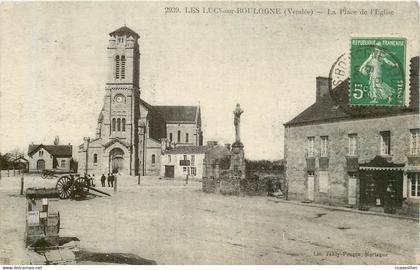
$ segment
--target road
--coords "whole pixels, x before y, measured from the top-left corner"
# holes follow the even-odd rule
[[[415,221],[290,204],[266,197],[226,196],[218,194],[206,194],[201,191],[201,183],[190,180],[188,186],[182,181],[159,180],[153,177],[143,177],[141,185],[137,186],[137,177],[120,177],[116,193],[110,188],[102,188],[111,193],[113,197],[99,197],[83,201],[61,200],[58,206],[60,210],[62,228],[60,236],[74,236],[80,239],[79,247],[96,252],[119,252],[130,253],[155,261],[159,264],[415,264],[419,240],[419,223]],[[28,263],[23,241],[25,218],[25,198],[19,195],[19,178],[4,178],[0,179],[0,251],[5,250],[10,253],[10,263]],[[42,180],[35,176],[25,176],[25,186],[54,186],[56,180]]]

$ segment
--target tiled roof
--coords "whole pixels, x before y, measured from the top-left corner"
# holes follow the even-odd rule
[[[329,94],[318,98],[318,100],[294,118],[285,124],[285,126],[310,124],[315,122],[328,121],[335,121],[347,119],[353,119],[368,118],[381,117],[411,113],[418,113],[419,109],[419,79],[418,75],[419,67],[419,57],[415,57],[411,59],[410,78],[410,88],[409,92],[411,97],[410,103],[407,108],[395,107],[369,107],[365,106],[351,107],[341,107]],[[336,88],[341,95],[338,99],[348,98],[348,80],[346,80]]]
[[[197,106],[152,106],[158,110],[165,120],[165,121],[169,123],[174,122],[191,122],[195,123],[199,109],[199,107]]]
[[[154,112],[152,113],[156,113],[160,115],[160,111],[155,107],[157,106],[154,106],[148,103],[142,99],[140,99],[140,103],[149,111]]]
[[[203,154],[210,148],[207,146],[179,146],[172,149],[168,150],[165,151],[165,154]]]
[[[139,38],[139,35],[137,33],[126,26],[124,26],[114,31],[109,34],[111,36],[119,35],[123,34],[130,35],[136,38]]]
[[[72,145],[45,145],[41,144],[37,145],[34,144],[30,144],[28,148],[28,155],[31,156],[34,152],[40,148],[43,148],[48,152],[55,157],[72,157]]]

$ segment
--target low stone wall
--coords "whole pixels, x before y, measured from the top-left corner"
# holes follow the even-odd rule
[[[220,193],[226,195],[239,195],[240,191],[240,178],[236,176],[232,176],[234,177],[224,177],[220,179]]]
[[[247,175],[246,179],[241,179],[241,175],[235,175],[228,170],[220,170],[220,178],[208,177],[203,178],[202,187],[203,192],[210,193],[219,193],[227,195],[248,195],[253,196],[257,195],[262,196],[266,196],[270,192],[275,192],[279,190],[283,191],[284,183],[284,176],[282,171],[265,171],[253,172]]]
[[[241,181],[241,192],[247,195],[267,195],[268,192],[272,193],[281,190],[283,193],[284,189],[284,179],[285,179],[283,171],[277,170],[263,170],[259,171],[247,171],[247,177]]]
[[[220,183],[219,179],[215,179],[214,177],[206,177],[202,179],[202,188],[203,192],[210,193],[218,193],[220,189]]]

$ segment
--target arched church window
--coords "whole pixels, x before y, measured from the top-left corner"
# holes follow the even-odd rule
[[[181,132],[182,131],[178,130],[177,135],[177,142],[180,143],[181,141]]]
[[[125,79],[125,64],[126,60],[124,55],[122,56],[121,57],[121,79]]]
[[[115,58],[115,78],[118,79],[120,78],[120,58],[118,54]]]
[[[189,135],[190,134],[186,133],[185,138],[185,142],[188,143],[189,141]]]
[[[152,164],[153,166],[156,162],[156,158],[155,154],[152,154],[151,159]]]
[[[98,162],[98,155],[95,153],[93,156],[93,162],[96,163]]]
[[[121,131],[121,119],[119,118],[117,118],[117,131]]]
[[[116,131],[116,120],[114,117],[112,120],[112,131]]]
[[[126,122],[125,118],[122,118],[122,131],[125,131],[125,126]]]

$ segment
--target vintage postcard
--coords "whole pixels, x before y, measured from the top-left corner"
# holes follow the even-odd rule
[[[273,265],[281,267],[300,266],[317,269],[327,265],[349,265],[388,266],[392,269],[416,269],[420,261],[419,230],[420,180],[419,57],[419,6],[417,2],[325,1],[315,2],[293,1],[212,1],[131,1],[83,2],[75,1],[21,2],[0,2],[0,264],[3,269],[40,269],[54,265],[71,267],[109,265],[119,268],[135,265]]]

